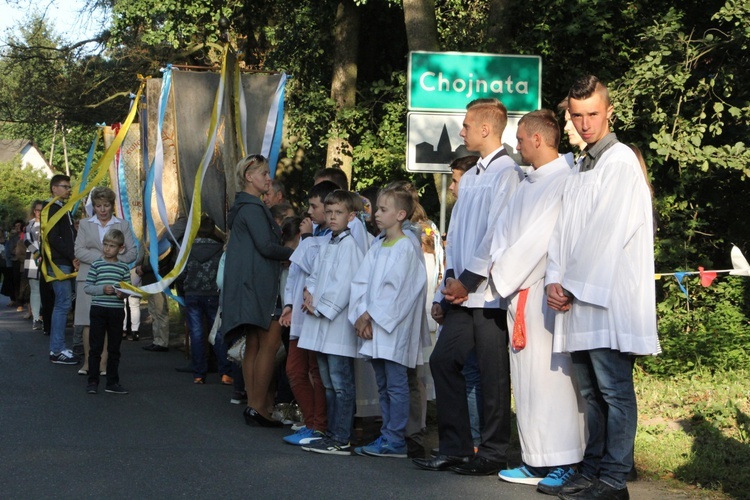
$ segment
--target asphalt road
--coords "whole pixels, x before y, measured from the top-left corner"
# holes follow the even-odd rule
[[[48,359],[48,338],[37,331],[0,297],[0,499],[173,498],[402,498],[543,499],[551,497],[536,493],[534,487],[502,483],[495,477],[465,477],[449,472],[425,472],[414,467],[409,460],[316,455],[281,442],[288,429],[266,429],[246,426],[241,415],[242,406],[230,404],[231,387],[219,385],[217,375],[209,375],[206,386],[193,386],[191,374],[175,372],[175,367],[187,364],[183,353],[174,349],[165,354],[142,351],[148,340],[122,343],[121,382],[131,393],[125,396],[103,393],[103,380],[96,396],[85,394],[86,378],[77,374],[77,367],[51,364]],[[683,494],[670,492],[660,483],[638,481],[630,486],[631,498],[657,499],[686,498]],[[73,333],[69,328],[67,340],[70,347]]]

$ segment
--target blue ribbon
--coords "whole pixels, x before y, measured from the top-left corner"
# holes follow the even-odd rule
[[[149,239],[149,263],[158,281],[163,280],[158,270],[159,242],[151,210],[151,193],[153,189],[155,170],[154,165],[155,157],[148,169],[144,191],[144,209]],[[162,83],[157,129],[157,137],[161,137],[168,99],[172,81],[172,67],[170,63],[163,71],[164,75]],[[173,295],[168,288],[164,291],[169,297],[184,305],[181,299]]]
[[[682,292],[683,292],[686,298],[689,298],[687,290],[683,284],[683,281],[684,277],[688,274],[685,272],[675,272],[674,275]]]
[[[283,126],[285,91],[285,87],[287,80],[287,75],[282,73],[280,82],[279,82],[277,111],[274,134],[268,156],[268,160],[270,172],[270,176],[274,178],[280,150],[281,146]]]
[[[81,177],[81,181],[78,189],[78,193],[84,191],[88,182],[88,178],[91,168],[93,161],[94,154],[99,138],[99,131],[98,129],[93,140],[89,150],[84,170]],[[81,200],[75,203],[71,212],[72,214],[76,214],[79,207]],[[97,127],[104,127],[104,123],[100,124],[97,124]]]

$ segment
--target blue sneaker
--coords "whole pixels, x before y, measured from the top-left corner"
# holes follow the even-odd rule
[[[521,465],[520,467],[512,469],[501,470],[498,474],[499,479],[507,482],[521,484],[536,485],[545,478],[543,476],[537,475],[533,472],[525,465]]]
[[[384,438],[381,435],[377,440],[363,447],[362,450],[366,455],[372,456],[396,458],[407,458],[408,456],[406,444],[396,445],[390,443]]]
[[[353,450],[354,454],[358,455],[359,456],[368,456],[368,455],[364,450],[365,447],[375,447],[380,446],[380,443],[384,442],[384,440],[381,435],[376,440],[372,442],[367,445],[356,447]]]
[[[321,432],[305,427],[304,427],[293,434],[283,437],[283,441],[289,444],[297,446],[302,446],[307,445],[315,441],[322,439],[324,436]]]
[[[562,487],[576,472],[570,467],[565,467],[558,467],[551,470],[546,477],[537,484],[537,490],[540,492],[551,495],[558,495]]]

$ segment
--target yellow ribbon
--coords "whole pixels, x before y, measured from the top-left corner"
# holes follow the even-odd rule
[[[42,262],[41,272],[47,282],[74,278],[78,272],[64,274],[52,260],[51,248],[47,237],[45,237],[46,229],[54,227],[75,205],[78,201],[86,197],[91,190],[100,183],[108,171],[108,166],[112,161],[117,151],[120,147],[137,113],[138,107],[133,105],[113,142],[92,170],[93,177],[85,189],[70,197],[66,204],[49,219],[49,210],[51,205],[57,201],[59,197],[53,199],[42,209],[41,218],[42,245],[45,258]],[[142,82],[135,97],[135,102],[139,102],[142,93],[145,87],[145,82]],[[55,276],[50,276],[47,269],[48,262]]]

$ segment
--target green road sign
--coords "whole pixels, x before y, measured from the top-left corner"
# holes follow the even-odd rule
[[[410,111],[464,111],[468,103],[478,98],[495,97],[502,101],[510,112],[529,112],[541,108],[541,57],[534,56],[447,52],[410,52],[408,75],[408,107]]]

